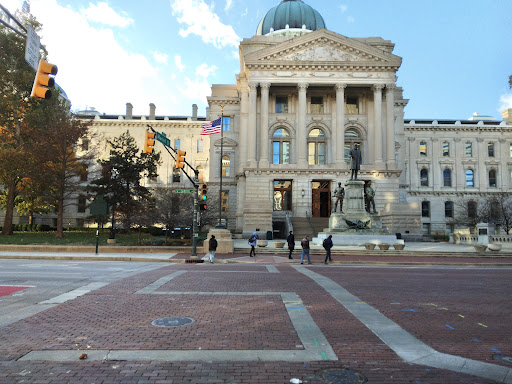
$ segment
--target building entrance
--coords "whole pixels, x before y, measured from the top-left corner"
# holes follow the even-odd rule
[[[331,207],[331,200],[330,181],[312,181],[312,217],[330,217]]]

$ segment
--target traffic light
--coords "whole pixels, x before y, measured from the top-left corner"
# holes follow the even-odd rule
[[[207,210],[207,186],[206,184],[202,184],[201,189],[201,195],[200,210],[202,211]]]
[[[176,157],[176,163],[175,168],[177,169],[181,169],[183,168],[185,164],[184,165],[185,160],[186,152],[182,150],[177,150]]]
[[[58,70],[57,66],[49,63],[42,59],[39,62],[38,69],[35,78],[31,94],[31,97],[43,99],[50,99],[52,95],[50,88],[54,87],[55,83],[54,78],[49,76],[51,75],[55,76],[57,74]]]
[[[156,134],[155,133],[150,131],[146,131],[145,137],[144,152],[145,153],[153,153],[155,142],[155,138]]]

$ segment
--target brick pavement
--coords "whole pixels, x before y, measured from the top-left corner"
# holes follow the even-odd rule
[[[270,273],[264,264],[175,264],[119,281],[26,319],[0,329],[0,383],[221,383],[289,383],[292,378],[299,378],[305,383],[327,383],[319,376],[322,370],[333,368],[349,368],[360,372],[368,378],[370,383],[470,383],[481,384],[495,382],[454,372],[405,363],[372,332],[311,279],[287,265],[277,265],[277,273]],[[321,265],[310,268],[335,281],[376,308],[405,329],[438,350],[491,362],[488,346],[493,346],[510,355],[511,335],[505,316],[510,314],[508,270],[419,270],[355,268]],[[16,361],[33,350],[89,350],[106,349],[149,350],[154,349],[191,350],[205,349],[226,350],[280,350],[301,349],[301,341],[282,300],[276,295],[235,295],[247,292],[271,293],[295,292],[337,355],[338,361],[291,362],[281,361],[220,362],[198,361],[164,362],[152,361],[81,361],[71,362]],[[151,326],[151,320],[167,316],[188,316],[194,318],[195,324],[179,328],[162,328]],[[136,293],[174,272],[185,272],[157,288],[153,294]],[[193,292],[225,292],[227,295],[198,295]],[[420,308],[419,312],[405,312],[401,310]],[[165,294],[169,292],[186,292],[186,295]],[[450,321],[455,330],[444,327]],[[474,326],[477,321],[489,327]],[[479,342],[467,340],[475,335]],[[438,305],[420,306],[420,302]]]

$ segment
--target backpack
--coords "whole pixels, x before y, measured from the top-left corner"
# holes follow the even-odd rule
[[[323,241],[323,247],[324,249],[328,249],[328,242],[326,237]]]
[[[253,235],[249,238],[248,243],[253,243],[255,240],[255,236]]]

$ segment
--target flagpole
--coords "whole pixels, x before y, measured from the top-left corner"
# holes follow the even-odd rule
[[[221,142],[220,163],[220,178],[219,199],[219,222],[217,226],[219,228],[224,228],[223,224],[222,223],[222,192],[223,170],[223,105],[221,105]]]

